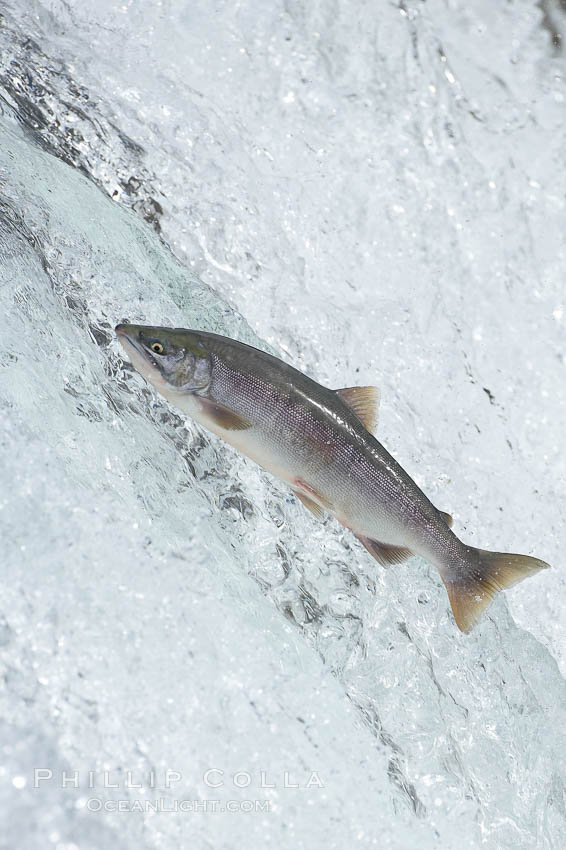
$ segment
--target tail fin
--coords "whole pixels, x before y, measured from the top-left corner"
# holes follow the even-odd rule
[[[490,552],[485,550],[472,548],[470,552],[472,556],[472,562],[467,571],[454,575],[446,574],[442,576],[447,590],[455,620],[460,630],[468,633],[475,625],[480,616],[493,600],[497,592],[509,587],[549,566],[546,562],[532,557],[514,554]]]

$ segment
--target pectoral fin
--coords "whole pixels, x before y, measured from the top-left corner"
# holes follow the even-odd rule
[[[245,430],[251,427],[251,423],[230,409],[208,398],[199,397],[199,402],[204,413],[215,425],[226,430]]]
[[[408,548],[394,546],[377,541],[360,535],[356,535],[357,538],[377,561],[384,566],[397,563],[402,563],[414,554]]]
[[[356,415],[361,421],[368,431],[372,431],[376,428],[378,420],[378,410],[380,399],[380,391],[377,387],[371,386],[353,387],[337,389],[335,391],[345,403]]]

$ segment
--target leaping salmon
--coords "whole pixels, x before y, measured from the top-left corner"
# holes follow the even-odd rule
[[[352,531],[370,553],[382,566],[401,562],[416,553],[436,567],[446,587],[455,621],[462,632],[469,632],[497,593],[548,566],[544,561],[524,555],[491,552],[465,545],[451,530],[452,517],[436,508],[411,478],[371,433],[376,424],[379,391],[374,387],[354,387],[330,390],[276,357],[235,340],[205,331],[121,324],[116,327],[117,336],[135,367],[170,403],[290,485],[297,498],[319,519],[327,512]]]

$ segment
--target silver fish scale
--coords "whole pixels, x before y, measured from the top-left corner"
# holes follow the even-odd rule
[[[298,479],[319,494],[339,520],[358,534],[393,545],[408,546],[435,563],[461,560],[465,548],[448,528],[433,505],[397,462],[370,433],[336,393],[318,384],[297,370],[268,355],[237,343],[233,346],[223,341],[218,344],[202,336],[212,356],[212,378],[207,395],[251,423],[251,428],[227,438],[239,449],[293,485]]]
[[[443,517],[417,485],[367,429],[344,400],[344,394],[323,387],[299,371],[271,355],[234,340],[200,331],[124,325],[115,328],[137,368],[167,399],[293,488],[297,496],[318,515],[321,507],[354,532],[379,563],[396,563],[415,552],[437,567],[445,583],[456,622],[462,631],[470,631],[498,591],[549,566],[542,560],[528,556],[487,551],[464,545],[452,532]]]

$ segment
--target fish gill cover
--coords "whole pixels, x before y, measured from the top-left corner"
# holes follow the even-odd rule
[[[0,343],[2,592],[0,613],[3,847],[151,848],[206,847],[555,848],[565,845],[564,774],[566,711],[562,558],[565,466],[564,242],[565,217],[564,61],[560,49],[561,5],[548,3],[271,3],[158,3],[30,3],[5,4],[1,23],[0,214]],[[378,383],[383,393],[378,435],[472,545],[537,554],[556,568],[499,600],[472,636],[457,633],[436,571],[417,559],[383,571],[337,522],[316,523],[281,484],[174,412],[123,361],[111,327],[122,320],[207,328],[277,352],[328,386]]]

